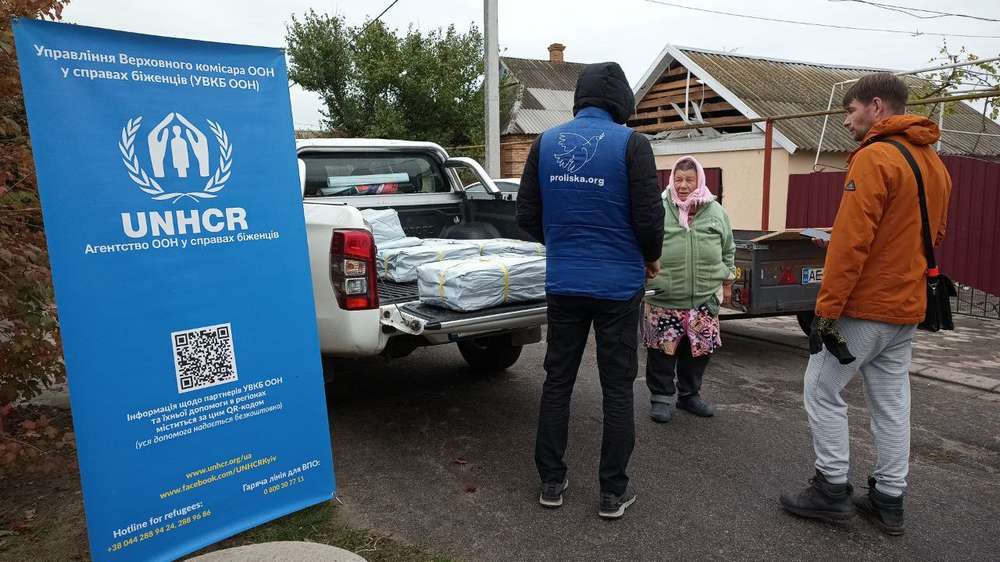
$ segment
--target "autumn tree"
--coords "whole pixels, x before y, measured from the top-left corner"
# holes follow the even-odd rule
[[[37,186],[12,30],[13,18],[59,19],[68,0],[3,0],[0,4],[0,433],[4,415],[16,401],[28,399],[64,377],[62,354]]]

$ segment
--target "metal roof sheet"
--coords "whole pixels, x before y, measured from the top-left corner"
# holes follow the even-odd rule
[[[684,48],[680,51],[731,91],[756,113],[763,116],[827,110],[831,89],[836,83],[859,78],[866,74],[885,69],[846,67],[769,59]],[[966,103],[957,102],[950,105],[944,116],[944,129],[1000,134],[1000,126]],[[1000,137],[943,132],[941,152],[955,154],[1000,155]],[[818,145],[824,119],[820,117],[775,121],[775,128],[783,133],[800,149],[815,150]],[[833,115],[829,119],[822,147],[824,151],[848,152],[857,147],[857,142],[841,125],[841,117]],[[843,86],[838,88],[833,102],[836,109],[845,90]],[[918,78],[905,77],[910,86],[921,83]]]
[[[553,90],[563,90],[574,91],[577,79],[581,70],[586,64],[569,62],[555,63],[545,60],[525,59],[509,57],[501,57],[501,63],[517,81],[525,88],[539,88]]]
[[[572,111],[574,103],[574,91],[570,90],[556,90],[537,88],[526,88],[526,99],[529,95],[540,107],[533,107],[529,108],[527,103],[522,104],[522,107],[529,109],[541,109],[559,111]]]
[[[502,134],[539,134],[549,128],[565,123],[573,118],[572,110],[576,83],[580,70],[586,65],[572,62],[553,63],[547,60],[522,59],[502,56],[501,61],[509,76],[520,84],[520,96],[512,110],[510,119]]]
[[[535,135],[540,134],[548,129],[563,124],[573,119],[572,111],[543,110],[527,109],[521,109],[516,111],[514,116],[504,133],[507,134],[524,134]]]

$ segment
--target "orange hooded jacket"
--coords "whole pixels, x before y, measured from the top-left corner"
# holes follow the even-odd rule
[[[900,142],[909,149],[921,170],[924,182],[932,240],[937,246],[944,239],[951,186],[949,173],[931,145],[938,140],[940,133],[937,125],[924,117],[913,115],[897,115],[876,123],[858,149],[851,154],[844,190],[826,256],[824,276],[815,311],[818,316],[837,319],[841,316],[901,325],[917,324],[924,319],[926,304],[925,279],[927,264],[924,252],[917,186],[913,172],[898,149],[890,144],[870,141],[875,137],[889,137]]]

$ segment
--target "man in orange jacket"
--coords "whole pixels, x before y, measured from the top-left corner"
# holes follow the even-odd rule
[[[816,474],[805,490],[781,495],[782,506],[795,515],[826,520],[843,520],[854,516],[856,508],[889,535],[903,535],[903,495],[906,485],[910,440],[910,400],[909,377],[913,334],[925,315],[927,263],[923,249],[922,226],[916,177],[899,148],[881,139],[898,141],[913,155],[923,177],[932,239],[940,243],[944,236],[951,185],[949,174],[931,145],[939,139],[939,127],[924,117],[904,114],[908,91],[902,81],[888,72],[863,76],[844,96],[845,126],[862,145],[851,154],[844,191],[828,248],[811,341],[811,355],[804,382],[804,402],[813,438]],[[875,469],[869,479],[868,495],[854,498],[848,480],[849,458],[848,407],[840,393],[858,370],[862,375],[877,453]]]

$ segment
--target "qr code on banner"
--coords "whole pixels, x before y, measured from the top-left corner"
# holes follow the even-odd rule
[[[171,333],[178,389],[182,393],[205,388],[238,380],[233,344],[231,324],[220,324]]]

